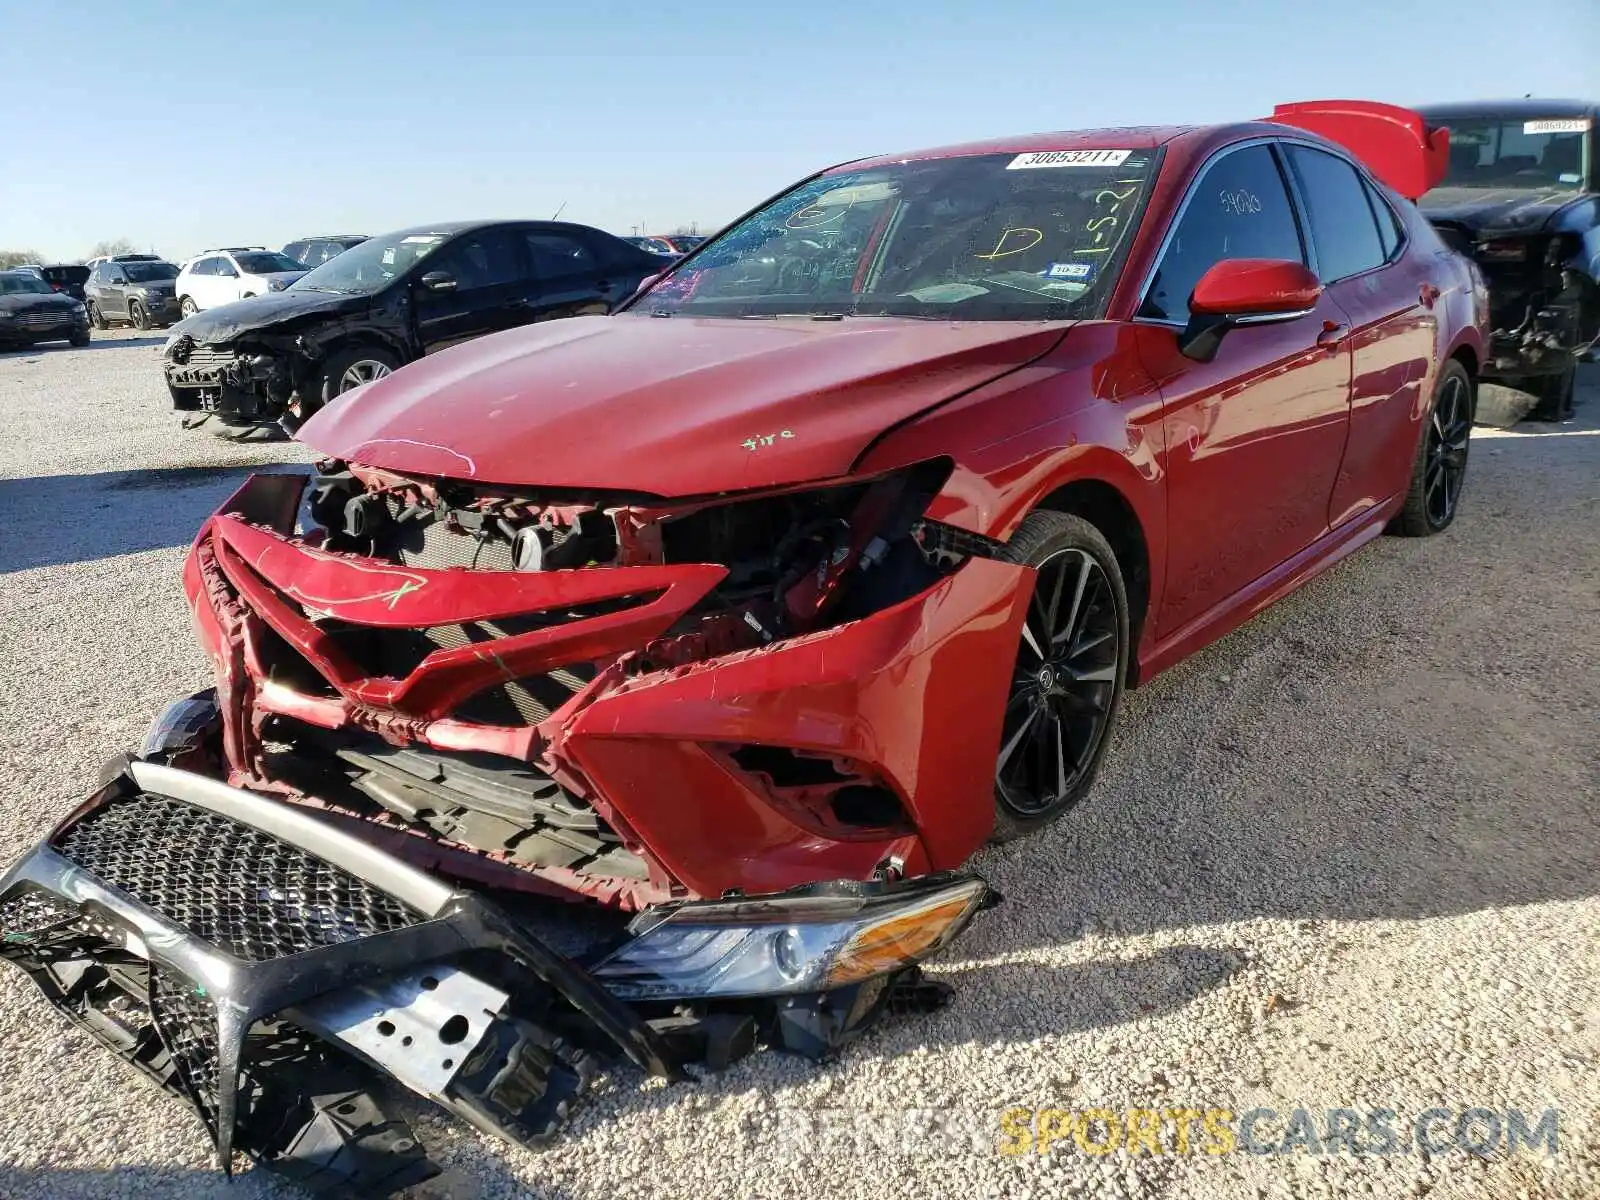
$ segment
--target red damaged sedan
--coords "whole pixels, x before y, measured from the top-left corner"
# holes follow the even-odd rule
[[[885,1010],[937,1003],[943,992],[917,970],[991,898],[962,864],[982,846],[1056,821],[1090,791],[1123,692],[1219,636],[1381,532],[1434,535],[1455,519],[1465,472],[1487,301],[1472,264],[1445,248],[1411,202],[1443,169],[1446,136],[1402,109],[1344,102],[1288,106],[1256,124],[1040,135],[852,162],[820,173],[753,211],[670,268],[619,314],[522,328],[431,356],[308,416],[298,435],[325,456],[314,476],[255,476],[199,533],[184,581],[217,686],[163,714],[140,752],[0,885],[1,950],[71,1014],[200,1110],[223,1156],[234,1146],[302,1178],[397,1188],[430,1168],[379,1101],[387,1078],[517,1142],[547,1135],[606,1052],[670,1075],[691,1059],[725,1063],[760,1042],[827,1054]],[[587,932],[561,928],[559,899],[590,901]],[[331,1094],[359,1096],[360,1118],[319,1106]],[[371,1150],[317,1160],[306,1146]]]

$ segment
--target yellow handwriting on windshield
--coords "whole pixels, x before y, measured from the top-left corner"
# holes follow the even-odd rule
[[[993,260],[1021,253],[1039,244],[1044,238],[1043,232],[1033,227],[1009,227],[1004,230],[991,252],[973,255],[978,259]],[[1021,244],[1010,244],[1014,236],[1021,241]]]

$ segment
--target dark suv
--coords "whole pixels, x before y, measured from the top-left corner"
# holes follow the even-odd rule
[[[281,253],[303,264],[309,268],[314,268],[366,240],[366,235],[339,234],[306,238],[289,243],[283,247]]]
[[[115,322],[126,322],[142,330],[175,322],[180,316],[174,287],[179,268],[169,262],[146,260],[107,260],[96,264],[85,287],[85,298],[90,318],[97,328],[105,329]]]
[[[334,397],[421,357],[479,336],[553,318],[607,312],[630,297],[645,278],[661,272],[663,260],[594,228],[566,223],[509,220],[421,226],[371,238],[320,265],[284,290],[253,297],[190,316],[175,326],[164,353],[165,375],[175,410],[199,415],[192,425],[215,413],[225,425],[250,426],[278,421],[290,429]]]
[[[1442,104],[1418,109],[1430,123],[1449,129],[1449,167],[1442,184],[1421,196],[1419,207],[1450,245],[1474,259],[1487,279],[1493,336],[1489,360],[1482,365],[1482,378],[1537,396],[1536,418],[1559,419],[1572,411],[1577,360],[1592,357],[1600,326],[1600,173],[1595,136],[1600,104],[1590,101],[1523,99]]]

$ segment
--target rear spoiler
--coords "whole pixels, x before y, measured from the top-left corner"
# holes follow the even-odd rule
[[[1449,151],[1448,129],[1429,126],[1422,114],[1397,106],[1359,100],[1327,100],[1278,105],[1266,121],[1307,130],[1346,147],[1384,183],[1413,202],[1441,181],[1448,169]]]

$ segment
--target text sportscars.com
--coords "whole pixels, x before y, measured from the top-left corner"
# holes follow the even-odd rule
[[[1313,1106],[1236,1108],[1170,1105],[1157,1107],[1047,1107],[886,1109],[781,1107],[750,1126],[749,1133],[769,1153],[954,1157],[969,1155],[1032,1156],[1059,1154],[1149,1156],[1293,1155],[1369,1157],[1500,1156],[1520,1153],[1552,1158],[1562,1150],[1560,1109],[1499,1109],[1466,1105],[1413,1110]]]

